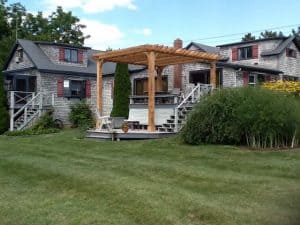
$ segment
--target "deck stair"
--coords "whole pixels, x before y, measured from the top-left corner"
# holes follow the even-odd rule
[[[36,120],[41,117],[42,114],[54,106],[54,94],[45,94],[41,92],[35,93],[27,93],[23,92],[23,93],[12,91],[10,94],[10,131],[18,130],[22,130],[29,127],[33,125]],[[20,106],[20,102],[24,103]]]
[[[188,115],[191,111],[196,103],[198,103],[203,97],[205,95],[210,93],[212,89],[212,86],[208,84],[202,84],[198,83],[192,90],[179,104],[174,110],[174,115],[171,115],[169,119],[160,127],[159,126],[158,131],[163,132],[170,132],[174,133],[179,132],[185,123]]]

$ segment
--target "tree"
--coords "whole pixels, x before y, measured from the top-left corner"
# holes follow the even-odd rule
[[[5,5],[5,2],[2,0],[0,0],[0,32],[1,30],[0,35],[0,39],[1,39],[9,34],[9,27],[7,19],[7,13]]]
[[[129,96],[131,92],[131,84],[128,70],[128,66],[129,65],[125,64],[118,63],[116,67],[115,76],[114,87],[114,91],[113,108],[111,114],[112,117],[123,117],[128,118],[129,112]]]
[[[4,133],[8,128],[9,122],[9,115],[7,109],[7,101],[6,96],[4,90],[3,77],[1,73],[0,74],[0,134]]]
[[[57,8],[56,12],[51,13],[53,14],[49,17],[49,28],[48,33],[49,31],[51,35],[54,40],[54,41],[59,42],[68,43],[78,45],[82,45],[84,44],[84,40],[90,37],[88,34],[88,36],[84,36],[82,31],[86,26],[78,22],[80,21],[78,17],[72,15],[72,12],[64,12],[62,8],[63,7],[57,7]]]
[[[264,38],[262,39],[269,38],[284,37],[283,33],[280,31],[281,32],[271,31],[265,30],[265,31],[260,33],[260,38]]]
[[[248,33],[246,34],[245,35],[242,39],[243,42],[248,41],[252,41],[256,39],[257,38],[250,33]]]

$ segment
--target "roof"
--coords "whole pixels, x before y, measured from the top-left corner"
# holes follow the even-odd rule
[[[96,76],[96,64],[92,57],[95,53],[101,52],[99,51],[84,47],[87,51],[88,57],[87,67],[64,65],[54,64],[46,55],[41,49],[38,45],[40,42],[35,42],[28,40],[18,39],[10,54],[10,55],[5,65],[4,69],[7,69],[9,63],[18,45],[19,44],[32,62],[37,70],[48,73],[54,73],[76,75],[83,75]],[[114,74],[116,65],[115,63],[105,63],[103,67],[103,75],[109,75]],[[129,71],[138,71],[145,68],[133,65],[129,65]],[[52,45],[66,46],[71,47],[67,44],[58,44],[56,43]],[[52,44],[47,42],[41,42],[44,44]],[[8,72],[7,70],[3,72]]]
[[[130,64],[141,65],[148,65],[148,59],[147,54],[153,51],[156,55],[155,60],[155,66],[163,66],[181,64],[195,62],[212,62],[216,61],[220,58],[218,54],[186,50],[187,49],[169,47],[161,45],[152,45],[146,44],[148,45],[143,45],[117,50],[106,52],[97,53],[93,57],[94,60],[104,60],[104,62],[117,62]]]
[[[277,40],[284,40],[288,38],[286,37],[275,37],[273,38],[258,39],[249,41],[243,41],[231,43],[220,45],[216,46],[219,47],[224,47],[237,45],[244,44],[248,44],[260,42],[264,41]]]
[[[288,38],[278,45],[275,49],[267,51],[262,52],[261,55],[262,56],[268,56],[277,55],[279,54],[287,48],[290,44],[290,43],[294,42],[299,51],[300,51],[300,47],[297,41],[296,40],[295,36],[292,36]]]
[[[209,53],[214,53],[218,54],[219,52],[219,48],[217,47],[205,45],[200,43],[192,42],[190,44],[185,47],[185,49],[189,49],[192,45],[196,47],[197,49],[197,50]]]
[[[249,65],[234,63],[221,62],[217,62],[217,66],[228,67],[233,68],[238,70],[239,69],[246,69],[248,71],[262,72],[266,73],[277,74],[283,73],[282,71],[270,68],[268,68],[264,66],[263,67],[254,65]]]

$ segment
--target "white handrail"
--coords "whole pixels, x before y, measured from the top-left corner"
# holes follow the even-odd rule
[[[201,95],[202,87],[205,87],[204,91],[207,87],[207,93],[209,93],[212,89],[212,85],[206,84],[204,84],[198,83],[192,90],[181,102],[175,109],[174,111],[175,129],[174,127],[175,132],[178,132],[179,128],[178,127],[179,109],[185,104],[189,101],[190,97],[191,99],[192,97],[191,102],[194,103],[199,100],[199,99]]]
[[[19,125],[18,129],[21,129],[25,127],[30,121],[34,119],[37,115],[40,116],[42,115],[42,111],[44,106],[50,106],[50,105],[54,106],[55,100],[53,92],[51,95],[41,92],[34,94],[36,93],[31,93],[31,99],[24,105],[15,113],[14,114],[14,109],[15,103],[14,99],[16,95],[15,92],[11,92],[11,97],[10,118],[10,130],[14,130],[14,123],[19,120],[15,121],[16,117],[22,113],[23,113],[23,116],[24,122],[20,127]],[[37,106],[37,110],[38,109],[36,113],[32,114],[28,114],[28,110]],[[29,116],[27,115],[31,115],[30,118],[26,118]]]
[[[21,108],[15,113],[14,112],[13,118],[14,118],[18,115],[26,108],[31,104],[31,105],[35,105],[33,103],[33,101],[41,95],[41,93],[37,93],[39,94],[35,95],[35,97],[34,97]]]

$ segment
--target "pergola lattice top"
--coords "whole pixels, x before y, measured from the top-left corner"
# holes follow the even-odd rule
[[[187,50],[186,49],[169,47],[161,45],[149,45],[148,44],[129,48],[111,51],[100,53],[93,55],[94,60],[102,60],[105,62],[111,62],[131,64],[140,65],[148,65],[147,53],[152,52],[156,53],[155,62],[155,66],[163,66],[180,64],[196,62],[215,62],[220,58],[218,54]]]

